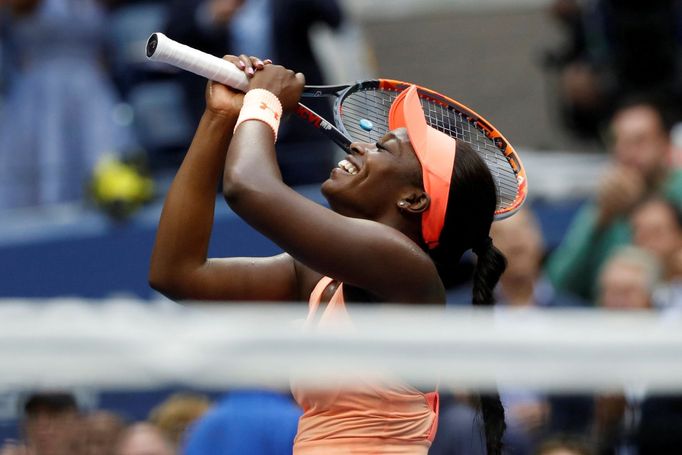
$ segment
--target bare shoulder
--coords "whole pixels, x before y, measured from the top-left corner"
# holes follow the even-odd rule
[[[335,247],[343,251],[343,258],[337,258],[337,262],[345,262],[347,267],[339,268],[329,264],[329,271],[313,269],[301,261],[295,261],[301,290],[308,295],[322,276],[327,275],[334,279],[365,291],[372,296],[372,300],[396,303],[443,303],[445,299],[445,291],[436,267],[429,254],[403,233],[391,227],[373,221],[361,219],[351,219],[349,227],[356,233],[348,243],[329,241],[336,243]]]

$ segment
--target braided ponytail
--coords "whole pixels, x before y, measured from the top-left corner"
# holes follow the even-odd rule
[[[466,250],[473,249],[478,258],[473,277],[473,305],[494,305],[493,290],[506,266],[506,260],[501,252],[493,246],[488,234],[492,223],[497,200],[496,187],[489,169],[481,157],[468,144],[458,141],[456,164],[454,168],[445,221],[438,248],[429,252],[438,269],[443,284],[448,288],[454,281],[459,259]],[[488,455],[501,455],[502,440],[505,429],[504,411],[498,393],[487,393],[480,396],[480,408],[484,424],[487,451]]]
[[[489,237],[480,245],[473,249],[478,258],[473,277],[473,305],[478,306],[493,306],[495,301],[493,291],[495,286],[506,267],[506,258],[492,243]],[[483,418],[487,452],[488,455],[500,455],[502,448],[502,439],[506,428],[504,410],[498,393],[480,394],[480,407]]]

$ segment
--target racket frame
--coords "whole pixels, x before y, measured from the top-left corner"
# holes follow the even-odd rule
[[[509,206],[497,209],[495,213],[495,220],[504,219],[514,214],[524,203],[528,193],[525,169],[515,149],[503,135],[489,122],[473,110],[457,101],[436,91],[417,85],[417,90],[420,98],[430,100],[439,104],[446,108],[452,109],[461,114],[471,126],[484,134],[505,157],[516,177],[517,187],[515,198]],[[357,82],[351,85],[321,86],[306,86],[302,97],[314,97],[331,96],[335,97],[333,112],[336,128],[343,136],[352,138],[345,125],[343,118],[343,104],[346,99],[353,94],[364,90],[377,89],[399,93],[408,88],[412,83],[389,79],[374,79]]]

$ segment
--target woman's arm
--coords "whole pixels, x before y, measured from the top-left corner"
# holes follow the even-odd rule
[[[207,89],[207,107],[188,152],[169,190],[161,216],[151,260],[149,280],[151,286],[172,298],[206,300],[296,300],[298,296],[295,264],[289,255],[281,255],[270,258],[249,258],[207,259],[208,247],[212,229],[217,185],[242,101],[243,95],[213,83],[209,83]]]
[[[227,155],[223,182],[224,194],[231,208],[252,226],[272,240],[297,260],[316,271],[369,292],[382,300],[396,302],[444,302],[444,291],[433,263],[421,249],[400,232],[388,226],[372,221],[342,216],[301,196],[283,183],[276,161],[273,132],[269,126],[259,120],[248,120],[239,125]],[[265,88],[279,97],[285,112],[294,110],[304,84],[303,77],[281,67],[269,66],[252,78],[251,88]]]

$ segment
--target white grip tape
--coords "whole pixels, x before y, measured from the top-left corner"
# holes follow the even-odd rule
[[[162,33],[157,33],[151,36],[156,35],[157,43],[156,48],[152,54],[147,56],[152,60],[166,63],[209,79],[226,85],[244,92],[248,91],[248,77],[233,64],[227,61],[182,44],[169,38]]]

